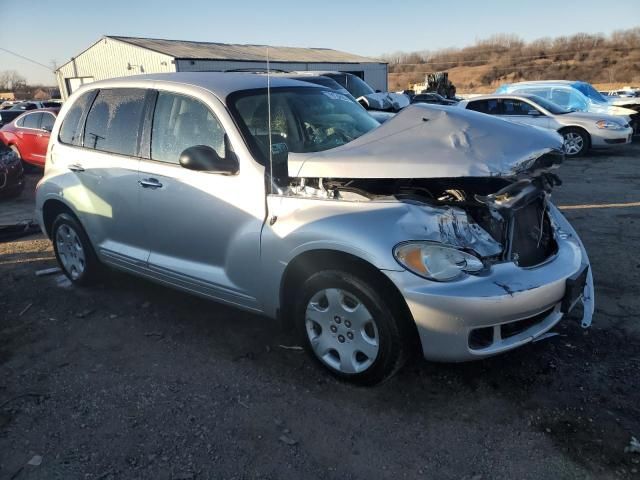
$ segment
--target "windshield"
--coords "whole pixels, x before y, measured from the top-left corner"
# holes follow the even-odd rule
[[[594,88],[591,84],[587,83],[580,82],[573,85],[573,86],[582,93],[586,96],[592,100],[599,103],[603,103],[607,104],[608,103],[607,99]]]
[[[527,97],[533,102],[547,110],[551,113],[556,115],[567,114],[572,112],[572,110],[564,108],[552,102],[540,97],[535,95],[530,95],[532,96]]]
[[[357,76],[351,74],[341,73],[337,73],[335,74],[330,74],[324,75],[333,79],[345,88],[356,98],[376,93],[370,86]]]
[[[271,141],[274,148],[279,144],[284,144],[289,152],[300,153],[323,151],[343,145],[357,138],[380,125],[362,106],[343,94],[321,88],[288,87],[271,89]],[[256,160],[263,164],[267,163],[269,148],[269,131],[267,93],[266,89],[237,92],[229,97],[228,105],[230,110],[246,139]]]

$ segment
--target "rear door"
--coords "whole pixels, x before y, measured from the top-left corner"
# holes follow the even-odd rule
[[[139,211],[138,167],[142,127],[148,93],[145,89],[115,88],[100,90],[94,98],[79,99],[91,103],[82,129],[83,115],[80,104],[77,112],[70,110],[63,120],[60,135],[60,143],[53,147],[51,153],[52,159],[63,159],[73,179],[64,196],[73,202],[91,239],[94,246],[102,258],[125,268],[138,269],[146,264],[148,250]],[[66,129],[67,121],[71,125]]]
[[[36,156],[38,135],[40,134],[40,122],[42,115],[41,111],[33,113],[27,114],[16,123],[17,127],[16,135],[18,139],[17,145],[21,155],[22,159],[31,163],[38,163],[38,157]]]

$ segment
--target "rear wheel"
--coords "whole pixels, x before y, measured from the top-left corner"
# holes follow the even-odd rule
[[[580,129],[576,128],[567,128],[560,132],[564,140],[564,145],[565,155],[569,157],[575,157],[583,155],[589,149],[589,138],[587,133]]]
[[[100,265],[92,246],[84,230],[76,218],[67,213],[60,213],[54,221],[52,228],[52,236],[55,255],[61,268],[66,276],[73,282],[80,285],[87,285],[93,283],[100,275]]]
[[[375,384],[391,377],[404,363],[410,350],[407,334],[402,327],[402,320],[390,305],[385,302],[384,298],[375,287],[354,274],[337,270],[326,270],[311,275],[299,289],[295,305],[294,316],[299,333],[306,348],[317,361],[337,377],[360,384]]]

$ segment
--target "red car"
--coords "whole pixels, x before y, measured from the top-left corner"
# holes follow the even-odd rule
[[[44,167],[47,148],[51,131],[60,108],[47,108],[45,109],[31,110],[21,115],[11,122],[3,126],[0,130],[0,140],[15,152],[22,161],[28,164],[43,168]]]

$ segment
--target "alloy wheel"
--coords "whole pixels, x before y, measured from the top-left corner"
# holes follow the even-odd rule
[[[569,132],[564,135],[564,147],[566,155],[576,155],[582,151],[584,147],[584,138],[579,134],[575,132]]]

